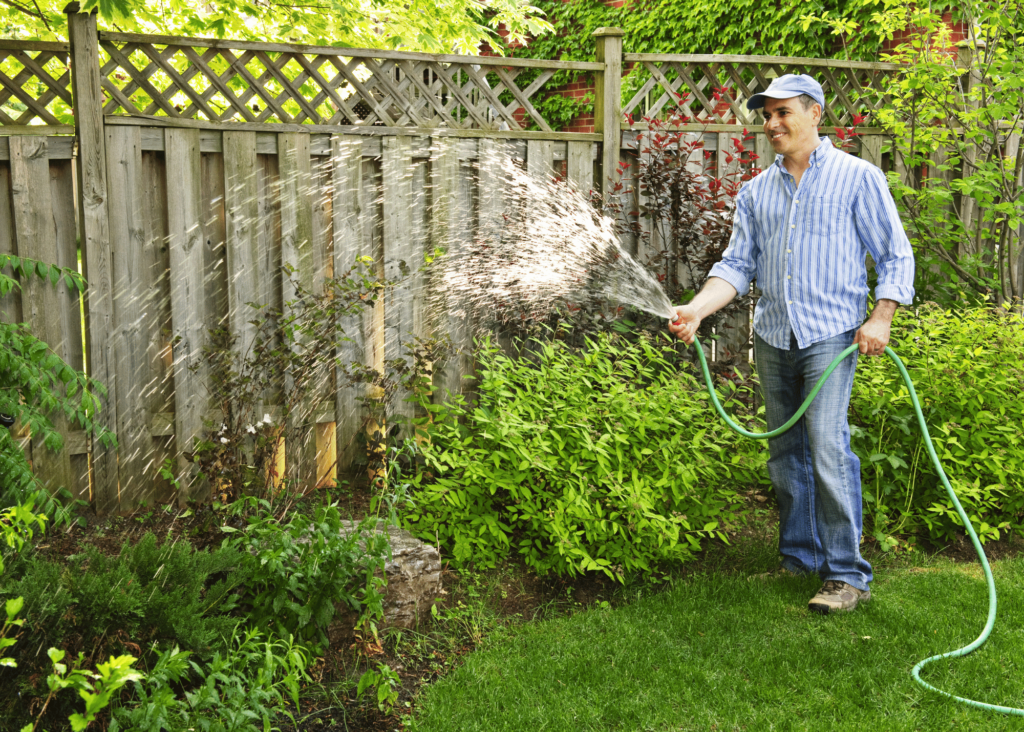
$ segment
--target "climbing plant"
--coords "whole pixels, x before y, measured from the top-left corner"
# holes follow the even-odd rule
[[[857,0],[851,3],[840,0],[781,0],[777,3],[755,3],[745,0],[628,0],[619,8],[600,0],[539,0],[536,4],[556,30],[552,33],[530,40],[526,46],[513,44],[503,49],[506,54],[526,58],[592,61],[595,48],[593,33],[599,27],[618,27],[624,29],[623,48],[625,53],[738,54],[877,60],[883,40],[893,32],[881,12],[899,0]],[[593,98],[570,99],[554,91],[535,105],[548,121],[563,125],[593,111]],[[558,73],[547,86],[552,89],[581,80],[589,81],[589,73],[567,70]],[[623,96],[630,96],[640,85],[639,74],[628,74],[623,84]],[[858,33],[834,34],[835,17],[857,26]]]

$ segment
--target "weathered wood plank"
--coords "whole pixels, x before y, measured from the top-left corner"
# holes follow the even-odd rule
[[[114,372],[109,340],[114,328],[112,257],[108,231],[106,161],[96,14],[78,14],[77,2],[67,6],[74,108],[78,146],[78,211],[84,275],[88,283],[86,294],[87,363],[90,376],[105,385],[108,391],[107,407],[98,415],[98,423],[115,432],[117,423]],[[118,476],[116,451],[95,444],[92,456],[93,498],[95,509],[101,514],[116,510],[118,505]]]
[[[204,487],[198,478],[196,467],[187,457],[203,430],[202,418],[207,407],[208,368],[202,356],[202,350],[207,342],[207,304],[203,269],[205,235],[201,194],[201,159],[198,130],[168,129],[165,138],[166,150],[167,198],[170,265],[173,361],[175,392],[175,431],[179,479],[182,489],[178,504],[183,504],[187,499],[203,497]]]
[[[58,263],[58,252],[51,191],[46,137],[15,137],[10,139],[12,207],[17,251],[18,255],[50,263]],[[47,343],[56,354],[63,357],[66,351],[63,341],[61,307],[63,303],[56,287],[36,276],[22,280],[22,314],[35,336]],[[68,451],[62,450],[56,453],[45,448],[39,439],[33,439],[32,458],[34,472],[52,493],[62,487],[71,490],[74,486]],[[66,418],[61,414],[54,414],[50,416],[55,427],[65,436],[69,431]]]
[[[319,294],[324,294],[326,280],[334,276],[331,184],[333,164],[329,158],[311,158],[312,176],[312,212],[313,291]],[[314,418],[316,425],[316,471],[315,478],[317,487],[334,486],[337,476],[337,464],[335,410],[336,377],[333,368],[326,368],[322,375],[319,390],[315,395],[316,408]],[[322,415],[326,412],[330,417],[325,422]]]
[[[617,167],[620,157],[621,136],[620,131],[623,120],[621,105],[622,47],[623,30],[616,28],[599,28],[594,33],[596,40],[596,59],[605,66],[595,76],[595,106],[594,116],[595,132],[602,133],[602,161],[600,182],[606,201],[619,177]]]
[[[433,156],[431,160],[431,189],[432,193],[431,220],[431,247],[454,253],[467,243],[460,240],[459,178],[460,172],[458,153],[453,140],[436,137],[433,141]],[[443,368],[435,370],[433,378],[438,400],[443,401],[450,394],[462,394],[462,352],[465,348],[469,332],[463,313],[456,313],[453,304],[449,302],[448,307],[441,307],[434,328],[437,335],[448,334],[453,351],[449,355]],[[443,281],[431,281],[431,296],[441,303],[445,302],[446,289]]]
[[[278,137],[281,207],[281,240],[282,266],[295,268],[291,276],[284,272],[282,283],[283,300],[286,308],[300,296],[295,284],[307,291],[312,291],[314,277],[312,187],[311,160],[309,152],[309,136],[298,133],[284,133]],[[316,453],[314,412],[317,389],[315,385],[311,390],[309,399],[295,405],[286,438],[286,469],[295,489],[303,491],[312,490],[316,482]],[[296,385],[289,383],[286,387],[290,392]],[[304,345],[297,343],[295,348],[302,349]],[[310,376],[322,379],[323,374]]]
[[[9,39],[0,39],[0,50],[42,51],[48,51],[62,53],[67,53],[69,50],[69,44],[60,42],[28,41]]]
[[[285,44],[230,40],[123,33],[101,32],[100,40],[122,43],[144,43],[162,45],[166,44],[208,48],[224,48],[234,50],[247,50],[282,53],[299,53],[332,56],[399,60],[428,61],[447,63],[469,63],[488,66],[543,68],[583,70],[600,70],[602,65],[592,62],[583,62],[478,56],[469,57],[458,55],[389,51],[378,49],[341,48],[332,46],[318,46],[299,44]]]
[[[579,192],[586,196],[594,187],[594,145],[591,143],[574,141],[567,143],[568,148],[566,157],[567,163],[567,176]]]
[[[143,191],[141,137],[138,128],[112,127],[107,129],[106,142],[108,181],[108,207],[113,277],[117,285],[114,295],[114,330],[110,339],[117,386],[117,430],[119,445],[120,507],[128,510],[143,501],[153,502],[152,490],[158,471],[152,463],[152,440],[149,435],[144,393],[148,388],[148,341],[144,332],[152,282],[145,250],[144,225],[141,195]]]
[[[362,140],[356,137],[336,136],[332,138],[333,187],[332,193],[333,253],[335,276],[341,278],[353,267],[358,256],[373,256],[369,222],[372,212],[364,210]],[[340,368],[336,374],[337,389],[335,398],[337,463],[340,471],[347,471],[357,457],[357,437],[363,426],[363,411],[360,399],[368,393],[364,384],[349,384],[344,372]],[[363,315],[353,315],[342,318],[341,327],[349,340],[342,345],[337,356],[342,365],[367,362]],[[382,303],[368,308],[371,312],[382,307]]]
[[[861,148],[860,157],[878,167],[882,165],[882,136],[871,136],[860,138]]]
[[[277,133],[288,132],[319,133],[372,136],[378,137],[399,136],[419,136],[469,138],[537,139],[563,141],[572,140],[598,142],[602,140],[601,135],[592,133],[554,132],[514,130],[469,129],[422,127],[396,127],[349,125],[324,125],[314,124],[211,122],[200,120],[134,114],[130,116],[105,115],[105,123],[109,125],[134,125],[138,126],[211,130],[248,130]]]
[[[552,166],[553,160],[553,143],[550,141],[529,140],[527,144],[527,172],[532,176],[542,179],[551,178],[554,174]]]
[[[408,137],[396,137],[383,140],[383,221],[384,275],[388,280],[397,282],[390,292],[386,301],[385,324],[385,361],[404,360],[411,365],[412,360],[406,355],[404,346],[410,342],[414,334],[412,275],[416,265],[411,210],[413,205],[411,144]],[[409,391],[399,388],[396,392],[388,414],[401,423],[404,436],[408,436],[407,421],[415,416],[414,405],[406,400]]]
[[[205,295],[207,302],[206,310],[210,327],[219,327],[226,324],[228,278],[225,249],[226,230],[224,202],[225,190],[223,156],[218,153],[201,154],[201,199],[203,207],[205,237],[204,242],[204,273]]]
[[[228,279],[228,329],[237,339],[236,350],[242,356],[249,353],[256,334],[256,328],[251,322],[254,314],[248,303],[263,304],[260,299],[265,290],[262,279],[272,276],[272,272],[264,271],[260,266],[265,257],[261,256],[258,229],[259,216],[257,155],[254,131],[227,131],[223,135],[225,194],[225,236]]]
[[[73,136],[51,135],[47,136],[48,145],[47,152],[50,160],[72,160],[75,140]],[[0,137],[0,161],[6,161],[10,159],[9,137]],[[13,130],[8,126],[1,126],[0,133],[7,135],[21,134]],[[73,127],[68,129],[73,133]],[[24,134],[33,134],[29,131]]]
[[[176,460],[173,411],[175,402],[173,358],[171,342],[172,322],[169,242],[167,199],[167,180],[165,155],[144,151],[140,156],[141,178],[140,207],[144,248],[143,263],[144,288],[147,293],[145,316],[139,336],[145,343],[145,359],[140,379],[146,386],[140,394],[147,422],[151,413],[168,413],[169,430],[160,436],[150,431],[151,443],[151,465],[149,469],[153,499],[156,504],[171,503],[176,497],[174,486],[158,474],[165,461],[170,460],[172,467]]]
[[[13,215],[11,204],[11,180],[9,163],[0,164],[0,254],[16,255],[17,251]],[[21,296],[16,290],[5,296],[0,298],[0,321],[7,323],[23,322],[21,315]],[[10,275],[10,271],[6,270],[5,274]]]
[[[51,151],[49,167],[57,250],[57,265],[79,271],[74,184],[74,165],[70,159],[55,159]],[[79,371],[83,370],[84,362],[81,299],[77,291],[70,291],[61,285],[57,294],[60,301],[61,327],[63,350],[61,355],[68,364]],[[66,446],[70,456],[72,485],[68,486],[75,499],[89,501],[89,468],[87,450],[82,450],[77,453],[73,450],[70,440],[72,434],[80,434],[85,442],[85,435],[81,432],[68,432]],[[53,145],[52,138],[48,138],[48,145]],[[68,424],[69,431],[74,427]]]
[[[746,346],[750,335],[749,309],[742,308],[725,319],[719,331],[720,337],[714,344],[715,358],[720,361],[736,359],[745,362],[747,358]],[[740,168],[741,160],[734,150],[733,135],[726,133],[718,133],[716,155],[716,177],[738,181],[737,174]]]

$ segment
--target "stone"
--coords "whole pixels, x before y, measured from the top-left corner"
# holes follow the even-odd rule
[[[388,526],[387,531],[392,557],[386,561],[384,572],[387,584],[383,601],[384,616],[382,626],[388,628],[414,629],[429,617],[433,605],[443,594],[441,575],[441,560],[437,549],[413,536],[410,532],[396,526]],[[339,604],[337,612],[327,632],[332,646],[351,639],[358,616],[346,606]],[[346,535],[358,529],[359,521],[342,521],[342,534]],[[383,522],[379,522],[378,531],[384,528]]]

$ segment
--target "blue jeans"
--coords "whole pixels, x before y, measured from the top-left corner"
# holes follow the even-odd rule
[[[850,448],[850,433],[847,415],[857,359],[856,353],[838,366],[803,416],[788,432],[769,440],[769,471],[780,509],[780,531],[779,546],[783,566],[794,572],[816,573],[824,580],[840,580],[864,591],[872,579],[871,566],[861,557],[859,547],[862,531],[862,503],[859,459]],[[790,419],[833,359],[854,342],[855,329],[800,350],[793,336],[789,350],[776,349],[755,334],[755,360],[764,396],[768,430],[776,429]]]

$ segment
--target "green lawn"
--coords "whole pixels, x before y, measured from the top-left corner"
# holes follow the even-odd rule
[[[925,691],[913,682],[909,670],[919,659],[965,645],[977,636],[985,620],[987,595],[980,567],[926,559],[925,566],[878,569],[871,603],[852,612],[824,618],[807,612],[806,602],[818,587],[817,579],[789,578],[763,583],[717,572],[683,581],[674,588],[613,609],[594,609],[573,616],[514,628],[472,654],[461,668],[422,692],[416,730],[820,730],[1024,729],[1024,719],[977,711]],[[970,657],[929,665],[924,677],[939,687],[964,697],[1024,708],[1024,557],[993,563],[1001,606],[994,631],[987,645]]]

